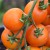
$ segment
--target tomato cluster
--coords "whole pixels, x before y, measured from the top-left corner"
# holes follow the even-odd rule
[[[49,46],[50,48],[50,1],[48,0],[37,0],[35,1],[30,1],[25,7],[23,12],[20,8],[12,8],[7,11],[3,16],[3,23],[5,27],[5,29],[2,33],[1,38],[3,45],[7,48],[14,50],[14,49],[19,50],[19,47],[21,49],[24,45],[25,47],[26,48],[22,50],[28,50],[26,49],[30,50],[28,49],[33,50],[45,50],[50,49]],[[28,42],[28,44],[30,45],[26,46]]]

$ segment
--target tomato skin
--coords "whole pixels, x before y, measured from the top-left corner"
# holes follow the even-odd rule
[[[48,10],[48,15],[50,15],[50,5],[48,5],[47,12]]]
[[[26,33],[26,39],[29,44],[34,47],[37,46],[35,47],[40,46],[41,46],[45,44],[47,42],[48,36],[48,32],[46,28],[41,24],[37,25],[37,27],[41,29],[41,28],[45,28],[44,29],[42,32],[43,35],[39,35],[38,39],[34,34],[36,33],[33,31],[37,29],[32,25],[29,27]]]
[[[4,15],[3,18],[3,22],[4,26],[13,32],[17,32],[20,28],[21,30],[21,28],[23,25],[23,24],[20,20],[21,16],[22,18],[23,11],[21,9],[17,8],[13,8],[9,9]]]
[[[39,50],[41,49],[37,47],[27,46],[30,47],[30,50]],[[26,50],[25,48],[24,50]]]
[[[47,25],[46,27],[48,31],[48,35],[49,34],[47,43],[45,45],[49,47],[50,47],[50,25]]]
[[[10,42],[9,40],[8,42],[8,35],[12,35],[12,33],[7,29],[5,29],[2,34],[1,37],[2,42],[5,47],[7,48],[14,49],[16,46],[17,48],[18,43],[16,42],[15,41],[12,45]],[[21,38],[23,33],[23,32],[22,30],[19,34],[18,36],[17,34],[17,38]],[[24,41],[23,39],[21,46],[22,48],[24,45]],[[20,41],[19,39],[18,42]]]
[[[47,17],[43,22],[44,25],[50,25],[50,15],[47,16]]]
[[[39,2],[36,3],[38,4],[36,4],[32,13],[32,17],[37,25],[38,24],[39,24],[43,22],[47,16],[47,9],[43,10],[39,9]],[[28,14],[32,6],[33,2],[34,1],[30,1],[26,6],[24,10],[25,13]]]

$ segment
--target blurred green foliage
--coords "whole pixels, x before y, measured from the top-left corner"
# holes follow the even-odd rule
[[[2,21],[4,12],[0,12],[0,25],[4,24],[3,23]]]

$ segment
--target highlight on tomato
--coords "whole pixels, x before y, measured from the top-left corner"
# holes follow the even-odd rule
[[[3,44],[6,48],[9,48],[9,49],[15,49],[18,46],[18,42],[20,42],[20,39],[22,37],[23,31],[21,30],[21,32],[16,37],[14,37],[14,34],[11,33],[8,29],[6,29],[2,32],[1,38]],[[24,40],[22,40],[22,44],[21,45],[22,48],[24,46]],[[14,37],[14,38],[13,37]]]
[[[26,35],[26,39],[29,44],[34,47],[42,46],[43,45],[47,42],[48,38],[48,31],[45,26],[44,26],[41,24],[37,25],[37,27],[39,29],[36,29],[34,25],[29,26],[29,28],[27,30]]]
[[[20,20],[22,16],[23,12],[20,8],[12,8],[8,10],[3,16],[3,22],[4,26],[13,32],[16,32],[22,28],[23,24]]]

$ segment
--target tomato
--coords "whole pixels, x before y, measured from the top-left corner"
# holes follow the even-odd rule
[[[48,35],[49,34],[47,43],[45,45],[50,47],[50,25],[47,25],[46,27],[48,31]]]
[[[32,13],[32,17],[37,25],[38,24],[39,24],[43,22],[47,16],[47,9],[43,10],[42,11],[39,7],[39,2],[36,3],[38,4],[36,4]],[[27,15],[28,14],[33,4],[33,1],[30,1],[25,7],[24,11]],[[45,1],[45,3],[46,3],[46,2]]]
[[[46,27],[41,24],[40,24],[36,26],[40,29],[42,29],[44,30],[40,33],[43,34],[38,36],[38,37],[35,36],[35,32],[36,28],[35,29],[34,25],[32,25],[27,29],[26,34],[26,39],[28,43],[32,46],[37,46],[35,47],[40,46],[41,46],[45,44],[47,42],[48,38],[48,32],[46,28]]]
[[[47,50],[48,49],[49,50],[49,47],[45,46],[42,46],[42,50]]]
[[[10,9],[4,14],[3,19],[4,26],[13,32],[17,32],[20,28],[21,30],[21,28],[23,25],[23,24],[20,20],[21,16],[22,18],[23,11],[21,9],[17,8],[12,8]]]
[[[50,25],[50,15],[47,16],[47,17],[43,22],[44,25]]]
[[[5,29],[2,34],[1,37],[2,42],[5,47],[7,48],[14,49],[16,46],[17,48],[18,42],[21,40],[17,40],[19,41],[13,43],[12,45],[10,42],[9,40],[8,42],[8,35],[12,35],[12,33],[7,29]],[[16,36],[16,38],[21,38],[23,33],[23,32],[22,30],[19,34],[19,35]],[[24,45],[24,41],[23,39],[21,46],[22,48]]]
[[[29,50],[39,50],[41,49],[37,47],[27,46],[31,49]],[[25,48],[25,50],[26,50],[26,49]]]
[[[50,5],[49,4],[47,9],[48,11],[48,15],[50,15]]]

